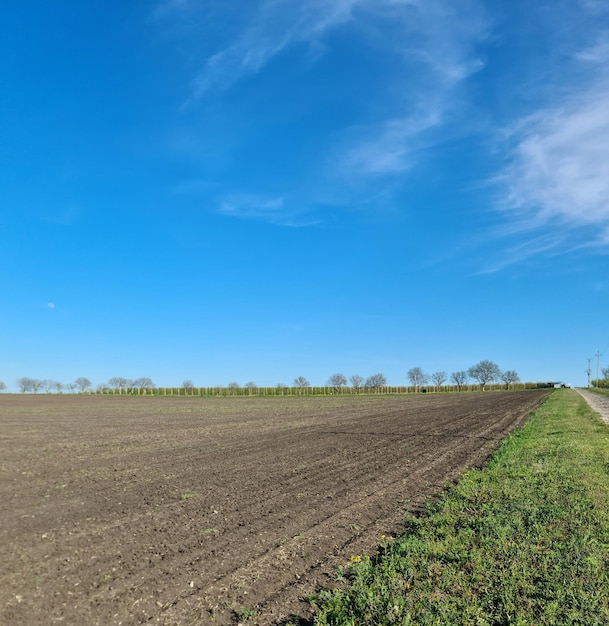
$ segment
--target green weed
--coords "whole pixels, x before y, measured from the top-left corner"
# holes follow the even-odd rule
[[[254,609],[250,609],[245,607],[242,607],[235,609],[234,614],[236,620],[240,622],[248,620],[257,615],[257,611]]]

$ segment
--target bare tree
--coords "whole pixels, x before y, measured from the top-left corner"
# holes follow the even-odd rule
[[[609,367],[605,367],[607,368],[602,368],[601,371],[604,379],[609,379]]]
[[[2,381],[0,381],[0,391],[2,391],[6,389],[6,384]]]
[[[21,378],[17,379],[17,383],[18,387],[22,393],[30,392],[36,393],[45,386],[45,381],[43,380],[26,377]]]
[[[58,381],[53,381],[49,387],[57,393],[61,393],[64,387],[63,383],[62,383]]]
[[[32,390],[32,379],[28,377],[22,377],[16,380],[16,382],[20,392],[24,393],[28,392]]]
[[[447,376],[446,372],[442,371],[438,371],[440,372],[436,372],[432,373],[431,378],[435,386],[437,392],[440,388],[446,380]]]
[[[132,386],[139,389],[154,389],[155,385],[153,381],[148,377],[142,377],[132,381]]]
[[[130,384],[129,380],[123,377],[114,377],[108,380],[108,385],[109,387],[122,393],[122,390],[128,388]]]
[[[288,388],[287,385],[286,385],[282,383],[277,383],[276,388],[281,394],[282,395],[284,395],[286,389]]]
[[[426,384],[428,380],[427,374],[419,367],[415,367],[408,370],[407,376],[409,380],[414,387],[417,393],[421,386]]]
[[[236,393],[240,388],[240,387],[239,383],[235,382],[229,382],[227,386],[228,389],[231,393],[231,395],[235,395]]]
[[[501,373],[500,376],[501,380],[506,384],[506,388],[508,389],[516,383],[520,381],[520,379],[516,371],[512,370],[508,370]]]
[[[310,383],[309,382],[305,377],[301,376],[300,376],[296,378],[295,377],[293,384],[293,386],[301,389],[305,388],[310,387]]]
[[[347,379],[343,374],[337,373],[330,376],[327,383],[328,387],[332,387],[335,393],[340,393],[342,387],[347,384]]]
[[[496,380],[500,377],[501,372],[498,366],[493,362],[489,360],[483,360],[468,369],[468,375],[479,383],[484,392],[486,384],[487,384]]]
[[[84,377],[78,377],[74,382],[78,391],[82,394],[92,389],[92,383],[88,378]]]
[[[248,395],[253,395],[254,391],[258,388],[255,382],[251,381],[247,382],[244,386],[248,391]]]
[[[181,387],[187,391],[191,391],[194,389],[194,385],[192,381],[190,380],[184,380]]]
[[[358,375],[352,375],[349,380],[353,389],[358,393],[359,393],[359,391],[362,387],[364,385],[365,381],[363,377]]]
[[[457,385],[459,393],[461,391],[462,387],[466,384],[468,379],[468,375],[466,371],[462,370],[460,371],[456,371],[451,374],[451,381]]]
[[[365,386],[377,390],[386,385],[387,381],[385,376],[381,373],[377,373],[368,377],[365,382]]]

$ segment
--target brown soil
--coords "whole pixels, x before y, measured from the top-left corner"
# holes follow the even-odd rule
[[[415,509],[470,467],[482,464],[501,439],[524,420],[547,392],[532,391],[503,393],[316,398],[212,398],[0,396],[0,623],[9,625],[232,624],[241,608],[256,610],[248,624],[308,623],[307,595],[332,585],[332,573],[352,555],[373,552],[382,535],[400,532],[403,508]]]

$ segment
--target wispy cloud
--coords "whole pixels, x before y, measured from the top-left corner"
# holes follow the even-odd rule
[[[416,164],[418,151],[430,143],[426,138],[433,130],[441,127],[458,107],[459,98],[458,91],[463,82],[484,67],[484,63],[477,53],[477,47],[488,35],[490,22],[482,6],[476,1],[451,2],[440,0],[433,2],[388,2],[385,12],[377,8],[384,3],[377,3],[375,11],[399,24],[401,35],[386,42],[385,46],[402,59],[402,72],[393,77],[393,97],[399,104],[403,113],[348,131],[341,153],[337,158],[338,169],[353,175],[374,176],[400,174]]]
[[[266,196],[258,194],[234,194],[226,197],[220,201],[218,211],[225,216],[246,219],[253,219],[284,226],[300,227],[316,224],[316,220],[303,219],[298,210],[288,206],[284,196]]]
[[[265,197],[260,195],[244,194],[236,194],[226,198],[221,202],[220,211],[226,214],[238,216],[246,216],[261,215],[263,216],[276,215],[284,209],[285,199],[282,197]]]
[[[605,31],[597,43],[592,46],[583,49],[575,53],[575,57],[579,60],[586,62],[604,65],[606,64],[609,58],[609,31]]]
[[[421,144],[421,136],[427,131],[439,126],[442,121],[442,108],[430,106],[426,112],[414,113],[408,117],[387,120],[375,125],[350,130],[341,148],[341,153],[335,157],[337,172],[347,177],[359,176],[374,177],[395,175],[407,171],[416,163],[416,150]]]
[[[388,50],[403,57],[406,63],[414,62],[435,74],[431,81],[445,89],[458,83],[480,69],[484,63],[473,54],[473,47],[488,33],[488,20],[480,0],[436,0],[432,1],[410,0],[262,0],[252,19],[240,34],[226,47],[210,57],[194,82],[194,97],[199,98],[211,90],[228,88],[245,76],[259,72],[275,56],[296,44],[317,45],[326,34],[350,22],[358,23],[368,29],[378,31],[377,44],[381,43]],[[390,24],[400,30],[400,37],[383,37],[382,31]],[[187,4],[187,0],[173,0],[163,7]],[[404,77],[404,84],[408,83],[412,88],[412,77]]]
[[[314,44],[329,30],[350,20],[353,8],[366,0],[264,0],[259,6],[252,20],[240,35],[229,46],[210,57],[194,82],[193,94],[196,99],[213,89],[226,89],[245,76],[257,73],[268,63],[270,59],[291,45],[301,43]]]
[[[346,181],[379,183],[387,187],[387,176],[396,180],[420,160],[421,150],[440,140],[440,134],[431,135],[443,126],[460,106],[458,92],[461,85],[484,66],[476,48],[488,35],[490,21],[480,0],[258,0],[249,5],[247,18],[232,26],[231,34],[202,64],[200,72],[194,77],[189,102],[191,106],[212,100],[219,92],[225,95],[237,90],[239,81],[263,72],[269,63],[292,47],[301,46],[302,56],[316,63],[323,63],[325,54],[345,40],[332,38],[340,30],[377,68],[370,70],[373,75],[382,76],[371,93],[360,122],[356,118],[336,127],[326,136],[325,155],[318,155],[323,183],[318,180],[312,187],[326,189],[320,194],[336,198],[341,194],[326,190],[331,186],[340,185],[343,197],[351,206]],[[168,13],[191,15],[196,0],[169,0],[156,8],[160,17]],[[248,203],[227,201],[223,212],[228,215],[255,214],[259,216],[271,213]],[[359,88],[366,88],[366,80],[363,76]],[[369,191],[364,196],[378,196],[378,192]],[[311,206],[316,203],[309,198],[306,203]],[[359,184],[358,199],[363,198]]]
[[[506,250],[501,266],[511,264],[536,255],[545,256],[578,252],[585,250],[607,251],[609,240],[609,32],[596,24],[599,12],[609,13],[607,4],[581,0],[579,5],[569,5],[573,18],[586,25],[581,36],[574,38],[572,32],[558,29],[553,34],[554,49],[560,56],[560,63],[549,69],[544,79],[546,103],[514,122],[506,132],[506,164],[495,180],[501,197],[497,205],[508,219],[500,229],[502,236],[519,237],[520,244]]]
[[[554,246],[573,246],[576,239],[588,246],[606,245],[609,240],[609,82],[603,81],[593,85],[577,96],[565,100],[560,107],[548,108],[520,121],[511,133],[512,147],[510,151],[510,162],[497,180],[506,194],[501,206],[512,218],[510,231],[522,232],[542,229],[555,233]],[[567,239],[566,230],[572,235]]]

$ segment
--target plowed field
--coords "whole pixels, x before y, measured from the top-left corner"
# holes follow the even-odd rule
[[[520,425],[545,396],[545,391],[361,397],[215,398],[0,396],[0,624],[25,626],[36,625],[230,624],[248,608],[257,612],[248,624],[278,624],[292,615],[307,616],[306,595],[330,584],[334,568],[354,555],[373,551],[382,534],[399,532],[403,508],[416,508],[469,467],[480,465],[508,432]]]

